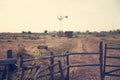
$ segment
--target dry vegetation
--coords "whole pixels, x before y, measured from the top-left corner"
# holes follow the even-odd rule
[[[20,34],[16,33],[12,34],[9,33],[5,34],[1,33],[0,36],[0,58],[6,58],[6,52],[8,49],[12,49],[15,57],[17,53],[29,54],[29,55],[33,56],[37,55],[37,51],[39,50],[43,57],[44,56],[49,55],[50,51],[54,52],[56,54],[62,54],[66,52],[66,51],[73,52],[95,52],[99,51],[99,42],[102,41],[111,40],[115,40],[120,41],[120,35],[101,35],[88,34],[86,35],[81,34],[74,38],[58,37],[54,37],[50,35],[34,34]],[[99,73],[98,75],[99,68],[94,68],[94,70],[91,66],[90,68],[86,67],[82,67],[78,68],[72,68],[70,72],[71,72],[71,76],[70,76],[72,80],[99,80]],[[99,57],[97,56],[72,56],[71,63],[90,63],[94,62],[97,63],[98,61],[99,60],[95,60]],[[46,46],[49,48],[45,49],[38,49],[38,46]],[[117,53],[120,55],[120,51],[118,51],[114,54],[118,54]],[[116,79],[114,78],[114,80],[115,80],[119,80],[118,78]],[[118,60],[117,62],[119,64],[120,64]],[[113,61],[108,61],[111,62],[115,62]],[[113,54],[115,53],[111,53]],[[109,79],[112,80],[113,79]]]

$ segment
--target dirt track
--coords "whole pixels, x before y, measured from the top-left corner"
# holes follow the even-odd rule
[[[98,74],[99,70],[99,66],[97,69],[97,67],[91,68],[93,67],[74,67],[76,68],[71,68],[71,80],[99,80],[99,72]],[[73,64],[85,64],[96,63],[99,61],[96,59],[100,57],[98,57],[94,55],[95,56],[91,55],[78,55],[80,56],[76,55],[76,56],[72,56],[71,59],[72,59],[71,62]],[[90,48],[90,42],[89,45],[87,41],[89,41],[83,38],[82,38],[80,39],[79,39],[77,43],[78,43],[78,44],[75,49],[79,49],[76,51],[81,50],[78,52],[92,52],[92,48]],[[86,44],[87,42],[87,46]]]

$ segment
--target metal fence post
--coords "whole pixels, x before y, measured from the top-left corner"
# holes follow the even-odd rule
[[[99,58],[100,62],[100,80],[103,80],[103,42],[101,40],[99,49],[100,55],[100,60]]]
[[[105,46],[104,50],[105,48],[104,53],[104,58],[103,71],[103,78],[105,78],[105,74],[106,68],[105,70],[106,64],[106,58],[107,48],[106,50],[107,44],[105,44]]]

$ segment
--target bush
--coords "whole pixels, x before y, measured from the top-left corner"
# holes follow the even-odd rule
[[[30,31],[28,31],[28,34],[32,34],[32,32]]]
[[[19,45],[18,46],[18,52],[16,53],[21,54],[23,54],[21,55],[26,54],[27,50],[26,52],[25,46],[21,45],[23,46]]]

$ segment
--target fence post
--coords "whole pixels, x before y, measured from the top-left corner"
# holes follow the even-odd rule
[[[24,56],[20,55],[20,69],[23,71],[21,73],[20,80],[23,80],[24,73],[23,64],[23,57]]]
[[[54,63],[54,56],[53,52],[50,52],[50,57],[51,55],[50,61],[50,65],[53,65]],[[54,71],[54,66],[51,66],[50,68],[51,76],[51,80],[54,80],[54,73],[53,75]]]
[[[64,78],[63,70],[62,69],[62,65],[60,60],[58,60],[60,73],[61,75],[60,79],[62,80],[66,80]]]
[[[12,80],[12,76],[13,72],[10,68],[11,68],[11,65],[8,65],[7,68],[7,80]],[[12,54],[12,50],[8,50],[7,53],[7,58],[12,58],[13,57]]]
[[[70,69],[69,64],[69,52],[67,51],[66,61],[67,67],[67,69],[66,80],[69,80],[69,78]]]
[[[23,58],[22,54],[17,54],[17,58],[16,56],[17,60],[17,68],[18,74],[17,78],[20,80],[24,79],[23,78],[24,73],[23,66]]]
[[[100,80],[103,80],[103,76],[104,78],[103,73],[103,42],[101,40],[99,48],[100,56],[100,60],[99,58],[100,62]]]
[[[103,78],[105,78],[105,76],[106,68],[105,70],[106,64],[106,58],[107,48],[107,44],[105,42],[104,51],[104,57],[103,70]]]

